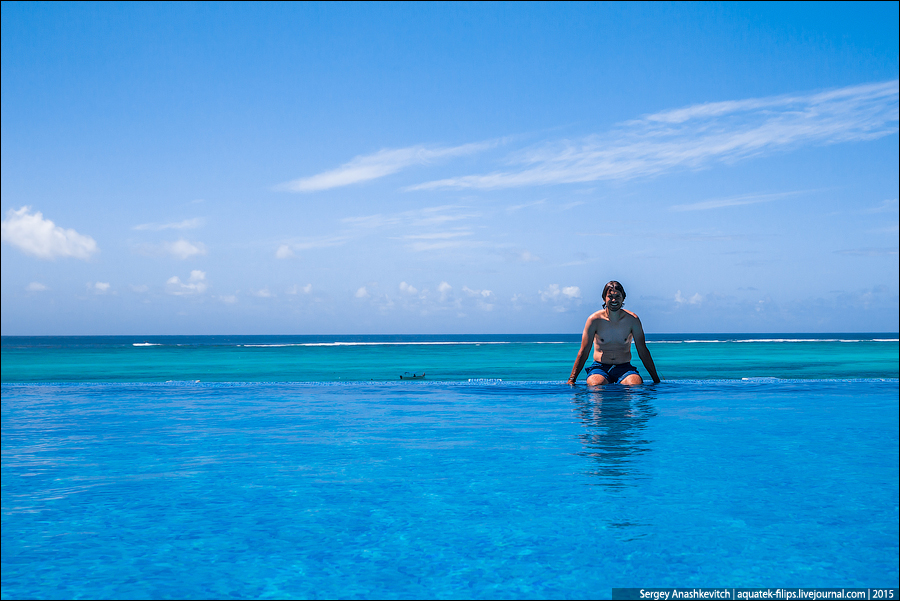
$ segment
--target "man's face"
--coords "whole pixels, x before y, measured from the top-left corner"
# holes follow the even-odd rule
[[[620,290],[613,288],[608,291],[604,300],[605,300],[608,309],[615,311],[621,308],[622,304],[624,300],[624,296]]]

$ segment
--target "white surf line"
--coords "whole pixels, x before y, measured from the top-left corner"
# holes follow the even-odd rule
[[[874,342],[900,342],[900,339],[840,339],[836,338],[822,339],[739,339],[717,340],[692,340],[654,341],[647,340],[647,344],[671,344],[694,343],[793,343],[816,342],[832,342],[851,343]]]
[[[320,343],[296,343],[274,344],[251,344],[237,345],[244,347],[279,347],[308,346],[312,347],[325,346],[362,346],[425,345],[477,345],[500,344],[516,344],[513,342],[495,342],[497,341],[483,342],[473,341],[471,342],[342,342]]]

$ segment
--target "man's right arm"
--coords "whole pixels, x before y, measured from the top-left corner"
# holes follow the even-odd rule
[[[592,349],[595,332],[595,327],[592,319],[589,318],[586,322],[578,355],[576,359],[570,376],[567,383],[573,386],[580,372],[587,360]]]

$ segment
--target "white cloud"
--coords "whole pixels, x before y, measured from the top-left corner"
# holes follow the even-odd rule
[[[192,243],[184,239],[179,239],[178,241],[172,242],[165,242],[162,247],[165,252],[179,259],[184,260],[197,255],[205,255],[207,252],[205,246],[201,243]]]
[[[426,164],[445,158],[473,154],[496,146],[500,141],[477,142],[453,147],[437,148],[430,148],[420,145],[396,149],[383,149],[373,154],[358,156],[338,168],[312,176],[298,179],[279,185],[275,189],[294,192],[312,192],[350,185],[383,177],[397,172],[408,167]]]
[[[803,193],[803,191],[791,192],[765,194],[753,194],[743,195],[725,198],[715,199],[688,204],[676,205],[669,207],[673,211],[688,211],[707,210],[735,206],[763,203]]]
[[[581,292],[579,287],[575,286],[570,286],[562,288],[562,294],[566,297],[573,299],[581,298]]]
[[[848,249],[833,251],[838,254],[861,256],[898,256],[898,248],[889,248],[885,247],[883,248],[867,247],[865,248]]]
[[[143,293],[149,291],[149,287],[146,285],[131,285],[130,288],[131,288],[133,292],[139,293]]]
[[[369,294],[365,286],[363,286],[358,289],[355,294],[356,299],[357,298],[365,298],[369,297]]]
[[[42,259],[53,259],[57,257],[72,257],[85,260],[99,250],[93,238],[78,233],[73,229],[64,229],[54,224],[51,220],[45,219],[40,211],[30,213],[30,207],[24,206],[18,210],[10,209],[0,227],[2,241],[7,242],[26,253]]]
[[[696,293],[689,298],[685,298],[679,289],[676,293],[674,300],[677,304],[681,305],[687,303],[687,304],[696,305],[701,303],[703,299],[702,295]]]
[[[558,299],[561,293],[560,288],[558,284],[551,284],[544,289],[538,291],[542,301],[546,302],[546,301]]]
[[[445,301],[449,293],[452,289],[451,285],[445,281],[442,281],[437,288],[440,295],[440,300]]]
[[[526,250],[520,253],[519,254],[519,259],[523,262],[532,262],[541,261],[540,257],[538,257]]]
[[[268,298],[272,297],[272,295],[268,288],[264,288],[252,293],[256,296],[262,298]]]
[[[399,284],[399,288],[401,292],[412,295],[417,294],[418,290],[404,281]]]
[[[281,259],[286,259],[296,257],[290,246],[286,244],[283,244],[278,247],[275,254],[276,258]]]
[[[232,304],[236,303],[238,299],[237,299],[236,295],[231,294],[233,295],[222,295],[218,297],[219,300],[224,303],[228,304]]]
[[[580,305],[581,293],[580,288],[576,286],[568,286],[560,288],[559,284],[551,284],[542,290],[537,291],[540,297],[542,302],[550,302],[554,303],[553,310],[557,312],[565,312],[574,305]]]
[[[418,228],[418,229],[439,226],[444,226],[451,222],[480,217],[480,213],[467,212],[467,206],[444,205],[442,206],[429,207],[387,215],[380,214],[343,218],[342,222],[348,226],[357,229],[379,229],[387,227]],[[454,237],[460,235],[466,235],[466,231],[458,231],[454,233],[415,234],[421,238],[446,237]]]
[[[94,283],[88,283],[87,286],[88,290],[96,294],[105,294],[109,292],[111,285],[107,282],[96,282]]]
[[[189,278],[187,282],[182,282],[179,277],[174,276],[167,280],[167,293],[174,295],[186,295],[201,294],[207,289],[206,276],[205,272],[198,270],[192,270]]]
[[[296,284],[286,290],[286,293],[290,295],[296,295],[302,292],[305,294],[310,294],[312,287],[310,283],[302,287]]]
[[[535,206],[541,205],[545,203],[545,199],[541,200],[517,205],[513,205],[506,208],[507,213],[512,213],[520,210],[525,208],[529,208]]]
[[[142,230],[159,231],[169,229],[194,229],[203,226],[206,221],[202,218],[193,218],[178,222],[162,224],[156,223],[148,223],[135,226],[131,229],[138,230]]]
[[[510,163],[522,165],[520,169],[442,179],[406,188],[412,190],[447,188],[488,189],[607,180],[619,180],[656,175],[674,169],[702,169],[716,162],[730,162],[789,149],[803,145],[819,145],[875,139],[898,132],[898,80],[887,82],[852,86],[826,92],[701,104],[662,112],[624,123],[606,134],[589,136],[575,142],[564,140],[530,149],[510,158]]]
[[[898,212],[898,208],[900,205],[897,198],[883,200],[880,205],[861,211],[864,213],[870,214],[883,213],[894,213]]]
[[[488,298],[492,296],[492,291],[488,290],[477,290],[471,289],[467,286],[464,286],[462,289],[466,294],[472,297],[479,297]]]
[[[45,291],[49,289],[46,285],[38,282],[31,282],[25,287],[26,291],[31,292],[38,292]]]
[[[282,245],[276,253],[277,258],[289,258],[287,257],[281,257],[277,254],[285,246],[292,254],[288,256],[293,256],[293,251],[297,251],[304,250],[337,246],[343,245],[351,238],[346,235],[331,236],[309,239],[288,245]]]

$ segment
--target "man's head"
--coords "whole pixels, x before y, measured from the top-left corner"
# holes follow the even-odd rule
[[[603,308],[607,308],[607,304],[611,304],[615,306],[611,307],[614,311],[619,309],[624,301],[626,296],[623,286],[617,281],[609,281],[604,287],[602,295],[603,301]],[[612,298],[610,298],[610,294],[612,294]]]

